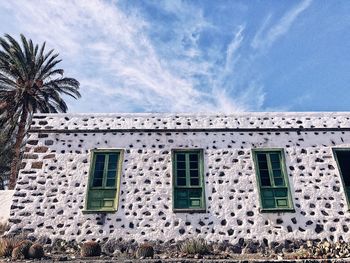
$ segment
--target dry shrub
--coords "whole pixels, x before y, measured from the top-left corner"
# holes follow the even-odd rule
[[[136,257],[138,258],[142,258],[153,257],[154,255],[154,250],[152,245],[148,243],[144,243],[139,246],[136,252]]]
[[[19,239],[15,237],[5,237],[0,239],[0,257],[10,257],[12,254],[13,249],[16,247],[19,242]]]
[[[10,229],[9,225],[7,224],[9,223],[0,223],[0,236],[1,236]]]
[[[208,254],[210,253],[210,249],[209,246],[205,240],[201,238],[197,239],[188,239],[183,242],[180,246],[181,253],[182,252],[188,254],[198,254],[203,255]]]
[[[94,241],[88,241],[84,243],[83,243],[81,247],[81,256],[84,257],[96,257],[101,255],[101,248],[100,244]]]

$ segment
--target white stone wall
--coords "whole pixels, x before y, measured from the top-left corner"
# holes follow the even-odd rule
[[[175,116],[153,115],[141,116],[125,115],[121,127],[114,120],[115,116],[64,115],[34,118],[34,127],[42,132],[32,132],[27,145],[23,167],[20,173],[11,213],[12,231],[25,230],[37,236],[45,235],[50,237],[76,240],[117,238],[141,240],[178,240],[190,237],[203,237],[208,240],[237,242],[239,238],[260,240],[279,241],[287,239],[324,239],[337,240],[341,238],[350,242],[348,227],[350,219],[345,195],[338,169],[332,151],[333,147],[350,147],[350,131],[283,131],[284,125],[288,128],[312,127],[326,128],[349,127],[350,114],[322,114],[282,114],[252,114],[252,121],[247,114],[227,118],[220,116]],[[110,214],[82,214],[90,163],[90,150],[94,148],[118,148],[125,149],[122,172],[118,212]],[[206,214],[172,213],[172,188],[171,149],[198,148],[204,149]],[[294,213],[259,213],[259,195],[251,152],[252,148],[283,148],[295,211]],[[158,130],[160,123],[168,122],[173,118],[183,128],[218,128],[222,127],[249,128],[263,127],[283,130],[265,131],[174,131]],[[102,127],[113,127],[111,132],[93,131]],[[118,128],[136,128],[136,131],[118,131]],[[139,129],[147,126],[156,130],[144,132]],[[175,129],[172,123],[167,129]]]
[[[350,114],[339,112],[315,113],[297,113],[293,112],[285,113],[267,113],[241,113],[230,115],[184,114],[150,114],[146,113],[132,114],[47,114],[37,114],[32,125],[32,129],[51,130],[49,129],[70,130],[77,130],[122,129],[170,129],[193,128],[291,128],[311,128],[350,127]]]
[[[14,190],[0,190],[0,224],[6,224],[10,216],[10,208],[12,204],[12,199],[14,192]]]

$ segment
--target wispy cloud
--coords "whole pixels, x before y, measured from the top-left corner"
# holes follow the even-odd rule
[[[137,13],[126,15],[120,10],[115,2],[95,1],[65,1],[64,6],[61,1],[37,1],[35,5],[31,2],[25,1],[7,2],[6,7],[16,14],[17,23],[21,25],[19,29],[28,35],[33,36],[40,41],[47,40],[50,46],[60,50],[70,69],[82,82],[82,94],[86,88],[101,96],[119,96],[132,105],[136,104],[144,110],[161,111],[180,111],[187,110],[191,111],[213,109],[214,106],[203,100],[201,91],[195,88],[191,79],[183,76],[170,68],[169,64],[160,57],[146,34],[148,24]],[[96,75],[104,76],[98,80],[99,86],[96,85]],[[126,110],[115,105],[114,110],[119,111]],[[132,110],[130,106],[128,110]]]
[[[266,94],[258,76],[252,75],[250,68],[254,62],[253,58],[257,50],[271,46],[276,40],[287,32],[295,20],[310,5],[311,0],[304,1],[291,9],[275,24],[271,26],[271,16],[267,19],[252,41],[246,37],[246,22],[233,24],[228,33],[208,18],[199,4],[183,1],[151,1],[146,4],[152,7],[152,13],[145,15],[141,9],[133,6],[122,7],[122,1],[84,0],[40,0],[34,1],[18,0],[16,1],[2,1],[2,10],[14,17],[12,21],[0,19],[0,31],[16,35],[23,33],[38,42],[47,41],[48,45],[60,52],[68,75],[76,77],[81,82],[82,100],[70,104],[72,111],[119,112],[133,111],[182,112],[186,111],[201,112],[227,112],[262,109]],[[155,18],[158,13],[166,17],[167,21],[163,23]],[[242,51],[245,45],[252,49],[251,53]],[[212,40],[217,37],[224,40],[218,44]],[[205,40],[206,34],[213,34],[210,40]]]
[[[275,24],[268,28],[268,25],[271,20],[271,14],[269,14],[258,31],[254,38],[252,42],[252,47],[256,49],[264,49],[268,48],[278,39],[282,36],[286,34],[292,25],[299,15],[307,9],[311,4],[313,0],[302,0],[300,3],[290,10]]]
[[[243,32],[245,28],[243,25],[239,25],[233,35],[233,38],[229,44],[226,50],[226,54],[225,69],[226,72],[230,70],[231,67],[231,71],[235,60],[237,61],[240,57],[238,53],[237,55],[237,52],[241,45],[244,38],[243,33]]]

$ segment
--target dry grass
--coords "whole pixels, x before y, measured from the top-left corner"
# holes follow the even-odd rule
[[[204,239],[200,238],[198,239],[188,239],[183,242],[180,247],[181,252],[188,254],[198,254],[203,255],[208,254],[210,253],[210,249],[207,243]]]
[[[6,238],[1,238],[0,241],[0,257],[11,257],[13,249],[18,245],[19,241],[19,239],[14,237],[10,237]]]
[[[0,237],[7,231],[8,231],[10,227],[9,226],[7,223],[0,223]]]

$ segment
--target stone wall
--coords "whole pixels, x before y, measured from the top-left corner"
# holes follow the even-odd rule
[[[0,224],[6,224],[10,216],[10,208],[12,204],[12,199],[14,192],[14,190],[0,190]]]
[[[350,242],[348,225],[350,220],[346,198],[332,148],[337,147],[350,147],[349,113],[295,113],[291,114],[273,113],[254,113],[230,116],[176,115],[41,115],[35,116],[17,186],[11,211],[12,231],[25,230],[37,236],[45,235],[53,239],[58,238],[79,240],[117,238],[141,240],[178,240],[190,237],[202,237],[208,240],[237,242],[239,238],[259,240],[279,241],[287,239],[322,239],[337,240],[341,238]],[[90,150],[95,148],[116,148],[125,149],[122,171],[118,212],[110,214],[82,214],[90,163]],[[204,149],[205,188],[207,212],[199,214],[177,213],[172,212],[172,179],[171,150],[181,148]],[[277,213],[260,213],[259,208],[259,197],[251,150],[255,148],[283,148],[286,158],[286,164],[295,212]]]

